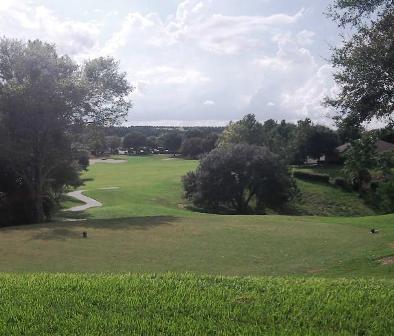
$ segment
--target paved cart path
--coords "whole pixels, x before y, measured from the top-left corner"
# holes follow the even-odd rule
[[[82,194],[85,190],[81,190],[79,191],[75,191],[67,193],[68,196],[73,197],[85,203],[84,205],[77,206],[64,210],[66,211],[77,212],[86,210],[90,208],[97,207],[101,207],[103,204],[93,199]]]

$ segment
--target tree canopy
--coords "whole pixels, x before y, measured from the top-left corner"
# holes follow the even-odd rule
[[[350,39],[343,38],[343,46],[334,48],[332,63],[337,72],[333,75],[341,91],[337,96],[327,98],[326,103],[340,111],[336,118],[339,124],[343,122],[358,125],[375,119],[383,121],[389,124],[393,125],[394,95],[394,1],[390,0],[335,0],[328,13],[341,27],[348,28],[355,32]]]
[[[255,115],[249,113],[240,120],[236,122],[231,122],[225,129],[221,135],[219,139],[218,145],[223,146],[229,144],[240,144],[242,143],[247,144],[262,145],[264,141],[263,132],[263,125],[257,121]]]
[[[114,124],[125,116],[131,106],[128,98],[133,89],[126,80],[126,74],[119,71],[118,63],[111,58],[100,58],[87,61],[79,65],[66,56],[58,55],[55,46],[38,40],[25,42],[3,38],[0,43],[0,159],[4,161],[7,167],[23,186],[25,190],[25,199],[30,208],[29,213],[29,222],[41,222],[47,217],[44,211],[45,199],[51,198],[55,187],[59,189],[59,169],[69,175],[64,169],[74,170],[75,155],[72,144],[73,140],[73,129],[85,124],[104,125]],[[67,178],[63,183],[68,184]]]
[[[251,204],[254,200],[255,211],[264,211],[265,207],[278,208],[284,205],[293,195],[294,187],[286,166],[278,157],[266,148],[258,146],[245,144],[232,144],[215,149],[202,159],[196,171],[188,173],[183,179],[186,198],[192,201],[195,206],[206,209],[210,211],[217,212],[222,208],[245,214],[251,210]]]

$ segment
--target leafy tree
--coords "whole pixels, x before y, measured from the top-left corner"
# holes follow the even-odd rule
[[[106,140],[105,133],[105,131],[103,127],[99,127],[95,125],[89,125],[86,130],[86,134],[87,140],[86,138],[87,145],[91,153],[96,156],[100,156],[102,155],[107,151],[108,147]]]
[[[149,136],[147,139],[147,143],[146,143],[148,147],[155,148],[159,147],[159,141],[158,137],[154,136]]]
[[[336,118],[337,122],[343,122],[360,125],[364,122],[368,122],[374,119],[386,120],[393,125],[394,95],[394,23],[394,2],[390,0],[335,0],[328,13],[343,28],[350,27],[355,33],[348,41],[344,38],[342,46],[334,49],[332,60],[333,65],[337,70],[334,77],[341,90],[337,96],[327,98],[326,103],[338,109],[340,113]]]
[[[378,167],[377,166],[376,137],[367,134],[361,139],[355,140],[345,152],[345,159],[344,172],[347,179],[351,184],[361,192],[367,188],[371,180],[371,170]]]
[[[25,43],[20,41],[2,38],[0,44],[0,158],[4,161],[16,180],[16,188],[23,188],[23,194],[28,208],[26,222],[41,222],[50,217],[45,213],[47,196],[59,188],[60,178],[57,172],[65,167],[73,168],[75,159],[71,144],[72,130],[76,125],[91,124],[110,125],[126,115],[130,105],[128,98],[132,88],[127,82],[125,73],[119,73],[118,64],[111,58],[100,58],[84,62],[82,65],[78,65],[67,56],[58,56],[55,46],[36,40]],[[71,181],[62,179],[62,183],[74,183]]]
[[[236,122],[232,122],[228,125],[220,136],[218,146],[224,146],[230,144],[242,144],[240,143],[248,144],[263,145],[264,141],[263,130],[263,125],[257,121],[253,114],[248,114],[240,120]]]
[[[134,148],[134,149],[142,147],[146,145],[147,141],[147,139],[145,135],[140,132],[136,131],[134,131],[129,133],[124,137],[123,142],[123,147],[126,148]]]
[[[217,133],[210,133],[204,137],[203,140],[203,144],[202,144],[204,151],[202,152],[207,153],[208,153],[216,147],[219,137]]]
[[[278,208],[284,205],[291,197],[293,193],[293,183],[286,166],[281,161],[278,156],[272,153],[267,148],[246,144],[229,144],[229,145],[215,149],[200,161],[200,165],[195,172],[190,172],[182,179],[185,191],[185,197],[190,200],[198,207],[216,212],[222,207],[244,214],[250,210],[251,201],[255,200],[257,210],[262,210],[266,207]]]
[[[295,162],[302,163],[309,157],[316,159],[318,159],[324,155],[332,153],[339,144],[338,136],[335,131],[321,125],[313,125],[310,119],[306,119],[298,121],[298,122],[293,143],[293,150]]]
[[[183,156],[191,158],[196,158],[205,152],[203,139],[198,137],[193,137],[195,138],[186,138],[182,143],[180,150],[180,152]]]
[[[309,157],[313,158],[318,159],[324,155],[327,155],[333,153],[335,149],[339,144],[338,137],[336,133],[332,130],[324,126],[318,125],[312,127],[306,138],[306,151]]]
[[[118,150],[122,143],[122,139],[120,137],[116,136],[106,136],[105,139],[106,144],[112,154],[117,153],[117,148]]]
[[[264,145],[267,147],[274,153],[278,154],[283,159],[287,162],[291,162],[294,158],[294,150],[293,145],[296,129],[296,125],[289,123],[283,120],[279,123],[271,119],[263,123]]]
[[[176,152],[180,149],[182,142],[182,137],[180,133],[175,131],[170,132],[164,134],[164,135],[160,137],[160,140],[165,148],[175,155]]]

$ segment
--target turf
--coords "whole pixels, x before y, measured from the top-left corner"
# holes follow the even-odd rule
[[[394,335],[394,285],[393,281],[304,279],[282,278],[233,278],[167,274],[163,275],[54,275],[42,274],[22,275],[2,274],[0,278],[0,290],[2,301],[0,313],[0,334],[9,336],[14,335],[205,335]]]
[[[202,215],[198,217],[159,216],[93,220],[79,223],[53,223],[38,225],[4,228],[0,230],[0,270],[8,272],[149,272],[194,272],[204,274],[231,275],[251,275],[358,276],[376,276],[392,278],[394,274],[394,265],[382,265],[378,262],[379,258],[394,254],[394,215],[359,218],[291,217],[281,216],[224,216]],[[370,235],[369,230],[372,225],[381,231],[376,235]],[[82,239],[82,231],[88,231],[88,239]]]
[[[151,216],[197,217],[201,214],[187,210],[187,203],[182,197],[181,177],[188,171],[195,169],[198,161],[169,158],[164,155],[129,157],[127,164],[121,164],[113,165],[105,163],[96,164],[90,167],[85,177],[90,180],[81,189],[87,190],[85,194],[104,203],[103,207],[89,210],[84,216],[94,219]],[[355,193],[347,192],[340,188],[327,185],[296,180],[301,193],[294,205],[295,211],[291,214],[306,215],[337,216],[363,216],[376,214]],[[101,190],[107,187],[119,187],[119,189],[107,190]]]
[[[164,156],[129,158],[128,163],[114,165],[102,163],[93,165],[85,177],[93,179],[84,186],[88,195],[97,199],[105,205],[77,215],[89,219],[84,222],[71,223],[60,222],[0,229],[0,270],[7,272],[172,272],[193,272],[201,274],[256,276],[266,275],[339,276],[374,276],[393,278],[394,265],[383,265],[378,261],[384,257],[394,255],[394,215],[358,218],[289,216],[224,216],[196,213],[186,209],[181,197],[180,176],[195,166],[197,162],[178,159],[169,160]],[[355,204],[353,196],[334,188],[324,192],[324,197],[312,205],[317,209],[330,198],[340,203],[343,196]],[[301,185],[304,191],[317,186],[311,197],[331,187],[312,184],[305,186]],[[372,235],[368,231],[373,227],[380,229],[380,234]],[[83,230],[88,232],[88,239],[81,239]],[[70,217],[75,215],[61,212],[62,216]],[[101,189],[116,186],[121,189]],[[330,211],[338,211],[334,206]]]

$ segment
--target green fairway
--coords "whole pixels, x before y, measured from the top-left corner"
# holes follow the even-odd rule
[[[394,277],[394,264],[383,265],[379,260],[394,255],[394,215],[362,217],[348,217],[264,216],[228,216],[197,213],[187,210],[181,196],[180,177],[187,171],[195,167],[197,162],[179,159],[169,159],[165,156],[130,157],[127,163],[115,164],[100,163],[91,166],[85,177],[92,179],[82,189],[87,190],[86,194],[102,202],[103,207],[76,214],[60,212],[61,217],[86,217],[88,221],[74,222],[60,222],[0,229],[0,270],[8,272],[30,271],[71,272],[188,272],[222,275],[248,275],[365,276]],[[332,197],[334,205],[327,204],[328,211],[338,211],[336,204],[348,204],[348,211],[358,212],[350,207],[358,201],[357,196],[332,187],[298,181],[304,194],[308,193],[315,203],[304,205],[318,210]],[[379,228],[380,233],[372,236],[368,231],[373,227]],[[83,230],[88,232],[88,239],[81,239]],[[106,189],[115,187],[120,189]]]
[[[0,275],[0,290],[2,301],[0,313],[0,335],[16,335],[181,335],[321,335],[394,335],[394,329],[394,285],[393,281],[303,279],[283,278],[248,278],[244,279],[187,275],[99,275],[37,275]]]
[[[0,229],[1,242],[0,247],[0,270],[8,272],[22,271],[79,272],[192,272],[225,275],[270,275],[371,276],[394,277],[394,265],[381,265],[378,261],[381,257],[394,255],[394,215],[348,219],[339,218],[264,216],[226,216],[202,215],[198,217],[183,217],[165,216],[94,220],[80,223],[53,223]],[[368,230],[372,224],[382,230],[376,235],[371,235]],[[88,231],[88,239],[81,239],[82,231]]]
[[[301,192],[297,205],[301,213],[322,214],[327,216],[239,216],[204,214],[190,211],[182,197],[181,176],[196,166],[197,162],[160,156],[128,158],[128,162],[116,164],[100,163],[91,166],[85,176],[88,182],[81,188],[89,196],[103,203],[103,207],[77,213],[59,211],[57,220],[44,224],[0,228],[0,271],[9,273],[0,275],[0,296],[3,301],[0,312],[0,335],[211,335],[388,335],[394,332],[393,312],[394,288],[394,215],[358,217],[344,217],[348,215],[372,214],[356,195],[328,185],[301,181],[297,182]],[[77,201],[65,197],[64,207],[79,205]],[[87,219],[74,222],[63,222],[60,217]],[[373,227],[379,229],[379,233],[373,236],[369,231]],[[88,232],[88,239],[81,238],[84,231]],[[251,276],[272,276],[276,277],[244,278]],[[108,273],[104,275],[89,275],[85,273]],[[222,276],[243,276],[243,278],[226,278]],[[343,216],[330,218],[334,212]]]
[[[87,190],[85,194],[103,203],[104,207],[88,210],[89,218],[116,218],[140,216],[194,216],[198,214],[183,209],[182,191],[180,177],[197,166],[197,161],[177,159],[162,155],[154,156],[126,157],[128,163],[117,164],[99,163],[91,166],[85,177],[93,180],[88,182],[80,189]],[[119,189],[103,189],[102,188],[118,187]]]

